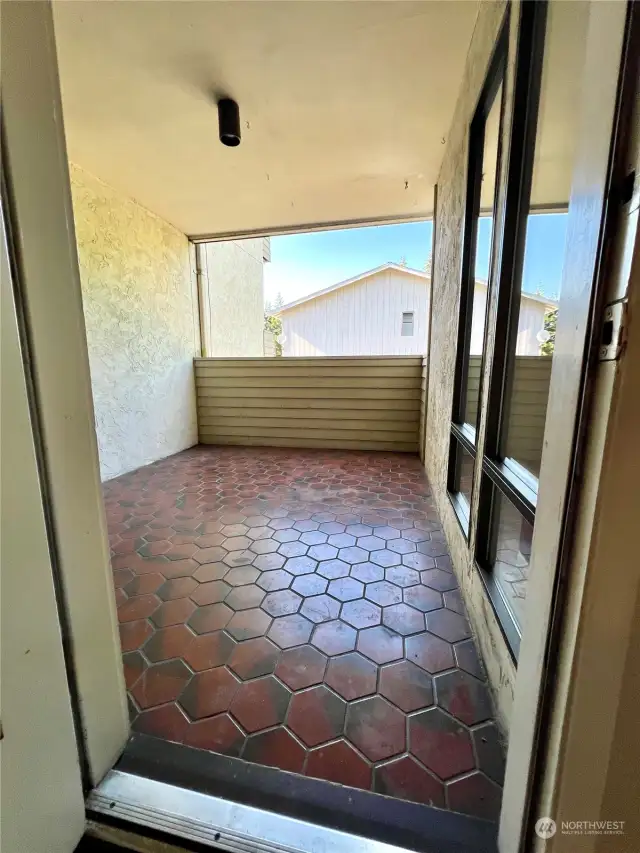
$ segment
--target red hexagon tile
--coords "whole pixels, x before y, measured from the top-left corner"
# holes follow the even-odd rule
[[[426,613],[443,607],[442,595],[438,592],[428,587],[420,585],[403,589],[403,599],[405,603],[416,609]]]
[[[313,633],[312,644],[327,655],[336,655],[351,651],[355,648],[358,636],[356,630],[340,620],[333,620],[319,625]]]
[[[425,629],[425,619],[423,613],[405,604],[398,604],[384,608],[382,621],[385,626],[390,629],[403,636],[407,636],[413,634],[422,633]]]
[[[377,680],[377,666],[356,652],[332,658],[329,663],[324,680],[327,685],[346,700],[359,699],[376,692]]]
[[[465,611],[428,484],[418,458],[405,454],[294,450],[273,448],[196,447],[105,483],[104,488],[126,681],[134,730],[267,766],[495,820],[504,770],[504,742],[493,718],[484,672],[465,618]]]
[[[140,648],[148,637],[153,633],[154,629],[149,620],[136,620],[138,621],[129,622],[122,624],[119,627],[121,646],[123,652],[128,652]]]
[[[310,636],[313,629],[313,624],[303,616],[299,614],[293,614],[274,619],[267,633],[268,638],[282,649],[288,648],[308,642]]]
[[[153,663],[176,658],[186,659],[186,654],[189,647],[194,638],[193,634],[185,624],[181,623],[157,630],[146,642],[143,647],[144,654]]]
[[[172,660],[166,662],[158,663],[149,667],[144,671],[131,690],[131,694],[140,708],[145,709],[171,702],[178,697],[193,675],[182,660]]]
[[[245,737],[242,731],[228,714],[223,713],[216,716],[198,721],[189,725],[183,737],[183,742],[188,746],[232,756],[238,756],[243,748]]]
[[[403,638],[385,626],[377,626],[359,631],[357,643],[357,650],[377,664],[384,664],[403,658]]]
[[[273,617],[278,617],[297,613],[300,608],[303,601],[301,596],[289,589],[284,589],[272,592],[264,596],[261,604],[263,610]]]
[[[137,575],[128,583],[124,585],[124,590],[127,596],[143,595],[151,593],[156,593],[162,599],[166,598],[162,594],[162,590],[163,586],[166,582],[164,576],[158,573],[148,573],[150,574]],[[196,586],[195,582],[191,581],[194,587]],[[182,593],[185,595],[189,593]]]
[[[174,742],[184,742],[185,737],[191,728],[190,722],[177,704],[172,702],[158,707],[154,707],[142,712],[135,717],[132,724],[133,730],[140,733],[153,736]]]
[[[375,777],[374,790],[381,794],[420,803],[439,808],[445,808],[444,785],[409,755],[377,766],[374,772]]]
[[[493,714],[489,691],[485,684],[467,673],[459,670],[455,670],[435,677],[434,681],[438,703],[442,707],[457,719],[470,726],[480,723],[492,718]]]
[[[235,646],[228,662],[229,667],[241,680],[248,680],[273,673],[279,658],[280,649],[264,637],[259,637],[239,643]]]
[[[426,767],[435,773],[439,778],[445,780],[474,769],[475,763],[470,733],[467,728],[438,708],[432,708],[409,717],[409,750]]]
[[[147,663],[139,651],[132,651],[123,655],[123,665],[126,687],[131,689],[146,667]]]
[[[476,772],[457,780],[452,781],[446,786],[448,803],[451,810],[467,814],[496,822],[499,820],[502,795],[501,788],[481,773]]]
[[[378,687],[379,693],[403,711],[407,713],[428,707],[432,704],[434,694],[432,676],[409,661],[404,660],[381,667]]]
[[[168,579],[191,576],[198,568],[198,563],[192,559],[186,559],[182,560],[167,560],[161,564],[157,564],[155,570],[160,569],[161,573]]]
[[[201,606],[223,602],[232,589],[228,584],[220,580],[216,580],[208,582],[197,584],[197,588],[190,595],[192,601],[196,604]]]
[[[308,619],[315,624],[326,622],[336,619],[340,613],[340,602],[326,594],[316,595],[305,598],[301,607],[301,615]]]
[[[227,631],[238,642],[259,637],[264,635],[273,621],[271,617],[264,611],[259,609],[250,609],[241,611],[234,613],[227,607],[229,614],[233,614],[227,624]]]
[[[470,635],[469,627],[465,617],[445,608],[427,614],[427,627],[430,632],[449,642],[454,643],[468,638]]]
[[[221,666],[227,663],[236,645],[234,640],[225,631],[215,631],[213,632],[194,636],[182,656],[188,665],[195,671],[201,671]]]
[[[306,775],[353,787],[367,790],[371,787],[372,769],[365,759],[348,743],[343,739],[314,749],[309,752],[305,771]]]
[[[345,736],[353,744],[371,761],[376,762],[404,752],[406,740],[405,735],[405,715],[379,695],[349,704],[345,728]]]
[[[432,673],[436,673],[453,668],[455,664],[452,646],[443,640],[428,633],[424,633],[419,635],[408,637],[405,642],[406,658],[426,671]]]
[[[322,683],[327,665],[328,658],[312,646],[306,645],[285,650],[280,656],[275,672],[276,676],[293,691],[301,690],[308,687]]]
[[[221,580],[229,572],[229,567],[225,564],[221,562],[214,562],[201,565],[193,574],[193,579],[201,583],[206,583],[212,581],[216,581]]]
[[[248,738],[242,756],[245,761],[274,767],[291,772],[301,773],[306,756],[306,749],[285,728],[279,727],[266,732],[255,734]]]
[[[268,676],[255,680],[243,683],[238,690],[229,706],[229,710],[245,731],[251,733],[272,727],[284,721],[291,694],[289,690],[272,676]]]
[[[334,693],[322,685],[296,694],[292,697],[287,718],[287,726],[307,747],[313,747],[334,739],[342,734],[346,708],[346,703]]]
[[[180,696],[179,702],[192,720],[200,719],[227,711],[231,702],[235,696],[240,685],[239,681],[226,667],[216,667],[216,668],[196,673]]]
[[[118,609],[118,616],[120,623],[133,622],[151,616],[160,604],[159,598],[152,594],[134,596],[126,600]]]

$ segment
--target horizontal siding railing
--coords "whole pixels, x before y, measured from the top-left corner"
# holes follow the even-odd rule
[[[551,356],[516,356],[509,418],[508,437],[506,452],[520,461],[529,463],[534,466],[539,465],[542,454],[545,422],[550,381],[552,360]],[[469,403],[467,410],[467,420],[475,425],[477,412],[477,399],[480,382],[481,356],[471,356],[469,362],[468,398],[473,401]]]
[[[424,461],[426,433],[426,413],[428,366],[428,357],[424,356],[422,360],[421,377],[420,417],[419,434],[419,450],[421,461]]]
[[[199,358],[194,360],[200,443],[211,444],[253,445],[340,449],[361,449],[417,452],[419,444],[421,401],[423,397],[423,356],[394,357],[258,358]]]

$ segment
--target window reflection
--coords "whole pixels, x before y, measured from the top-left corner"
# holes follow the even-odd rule
[[[549,6],[545,50],[533,166],[531,195],[526,229],[525,250],[517,312],[517,323],[511,334],[507,378],[507,415],[503,428],[502,451],[517,472],[520,465],[530,477],[537,479],[540,472],[552,362],[556,346],[556,327],[563,266],[568,206],[574,154],[577,140],[577,108],[581,95],[578,86],[583,55],[588,10],[585,3],[552,2]]]
[[[511,287],[511,313],[507,357],[497,368],[504,377],[506,391],[500,433],[500,451],[506,465],[529,489],[518,488],[516,479],[511,478],[511,486],[522,494],[535,493],[540,472],[552,363],[559,344],[557,337],[558,304],[562,283],[570,192],[578,133],[578,111],[582,96],[580,88],[588,19],[588,3],[551,0],[548,6],[544,53],[531,179],[531,190],[528,202],[522,271],[515,269]],[[493,578],[517,628],[522,631],[528,586],[534,525],[522,515],[497,484],[492,484],[484,499],[492,502],[490,554]]]
[[[497,174],[502,92],[502,83],[496,92],[484,126],[484,135],[482,153],[476,236],[474,251],[474,281],[471,311],[471,323],[464,420],[475,428],[477,422],[481,364],[484,346],[484,330],[492,248],[493,228],[495,213],[494,208]]]
[[[496,493],[497,535],[496,558],[494,566],[494,574],[509,609],[518,626],[522,629],[529,571],[533,528],[503,494]]]

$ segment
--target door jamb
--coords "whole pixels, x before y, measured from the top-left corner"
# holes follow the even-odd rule
[[[40,417],[41,436],[59,569],[59,578],[67,616],[79,701],[77,706],[85,748],[89,783],[96,785],[117,759],[128,737],[129,724],[99,468],[86,337],[57,64],[51,3],[3,3],[2,14],[3,166],[6,172],[30,350],[36,403]]]
[[[540,479],[541,488],[534,542],[542,537],[554,539],[553,528],[559,529],[558,545],[542,564],[532,567],[528,596],[527,623],[539,627],[534,633],[524,631],[513,710],[499,836],[500,851],[530,850],[540,793],[549,767],[549,755],[543,755],[543,743],[554,701],[554,655],[559,655],[563,632],[579,630],[577,624],[570,624],[567,597],[567,574],[575,561],[573,534],[583,509],[583,493],[578,494],[586,450],[587,429],[591,429],[587,404],[594,381],[594,357],[599,341],[598,319],[603,300],[603,259],[606,227],[611,225],[610,205],[613,150],[619,133],[621,78],[628,34],[627,5],[623,0],[602,5],[591,0],[586,59],[583,74],[587,95],[583,99],[581,143],[574,170],[572,197],[575,201],[573,222],[581,238],[576,252],[569,251],[569,274],[565,271],[561,300],[568,307],[559,313],[559,322],[565,321],[556,339],[571,342],[569,350],[579,349],[581,357],[557,370],[555,388],[552,375],[545,440],[546,457]],[[560,429],[552,414],[567,406],[561,386],[579,377],[578,423]],[[574,445],[569,467],[555,466],[553,458],[568,441]],[[597,87],[588,85],[598,78]],[[584,294],[591,289],[590,301]],[[593,124],[594,112],[599,119]]]

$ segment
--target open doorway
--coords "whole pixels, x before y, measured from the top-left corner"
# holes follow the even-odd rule
[[[474,294],[475,279],[467,275],[473,265],[463,263],[464,281],[446,271],[457,266],[460,245],[447,229],[452,220],[455,232],[465,223],[460,205],[454,201],[466,196],[458,178],[463,172],[454,156],[464,148],[460,143],[470,124],[475,128],[475,94],[484,90],[487,68],[492,68],[496,46],[510,45],[503,57],[503,74],[521,59],[531,32],[513,15],[496,6],[484,7],[485,42],[480,43],[483,60],[471,74],[469,90],[474,92],[474,103],[459,108],[441,178],[445,192],[442,196],[443,218],[438,220],[434,260],[437,287],[433,288],[432,308],[437,307],[438,340],[429,348],[436,366],[415,363],[419,355],[255,356],[268,364],[264,369],[251,364],[208,364],[211,359],[198,357],[199,324],[198,266],[186,234],[143,209],[145,228],[157,235],[162,267],[159,292],[152,292],[152,302],[162,312],[173,313],[178,301],[190,310],[190,322],[182,324],[186,312],[174,318],[181,346],[174,349],[173,329],[155,323],[152,347],[146,347],[150,363],[162,369],[167,353],[189,363],[190,373],[183,369],[175,373],[176,381],[188,377],[193,400],[206,400],[205,408],[216,410],[202,417],[208,422],[200,433],[201,411],[194,402],[185,432],[182,408],[173,402],[179,384],[164,387],[161,395],[148,383],[145,392],[149,397],[160,397],[159,423],[175,426],[181,442],[190,435],[194,447],[195,437],[212,439],[207,447],[183,450],[180,445],[171,454],[160,430],[148,434],[156,441],[157,461],[123,474],[124,480],[108,479],[108,512],[111,514],[114,560],[119,556],[128,562],[115,567],[121,620],[125,633],[135,633],[140,624],[144,635],[126,653],[135,722],[164,716],[177,720],[184,738],[193,736],[193,730],[224,716],[230,733],[240,732],[242,756],[250,746],[254,756],[270,752],[264,734],[304,750],[302,770],[309,767],[312,752],[316,768],[326,756],[319,754],[336,743],[341,754],[358,755],[368,766],[374,792],[328,785],[328,780],[344,785],[345,779],[326,780],[317,772],[306,777],[299,772],[293,774],[298,793],[305,783],[322,786],[326,802],[338,803],[343,810],[357,801],[362,814],[373,802],[385,803],[384,816],[395,814],[395,829],[398,828],[398,815],[409,815],[424,829],[426,815],[451,828],[454,825],[472,829],[491,846],[497,824],[459,814],[470,810],[465,799],[470,790],[484,785],[485,795],[478,798],[483,807],[490,806],[496,789],[488,762],[481,771],[483,738],[474,745],[474,734],[487,724],[495,736],[494,712],[502,732],[509,728],[512,739],[509,755],[522,755],[521,741],[512,734],[522,729],[523,720],[529,725],[536,714],[512,714],[509,699],[517,683],[521,691],[522,677],[516,682],[515,662],[526,664],[527,654],[520,657],[506,636],[508,623],[488,595],[479,564],[477,530],[508,533],[509,542],[515,541],[516,534],[510,518],[507,525],[493,524],[499,513],[492,512],[483,520],[479,511],[487,503],[481,499],[487,475],[491,481],[493,507],[504,483],[490,465],[494,461],[496,432],[490,432],[492,388],[497,383],[503,386],[504,372],[514,354],[506,344],[500,350],[499,333],[517,328],[514,316],[512,322],[492,326],[496,307],[507,292],[511,308],[522,303],[511,299],[512,291],[504,291],[504,282],[520,261],[513,250],[513,233],[504,237],[512,220],[514,198],[507,198],[504,205],[497,204],[501,194],[511,197],[511,172],[496,168],[494,244],[500,241],[511,250],[502,253],[505,272],[489,274],[483,344],[486,343],[478,387],[478,414],[472,436],[464,429],[465,422],[456,416],[463,396],[453,372],[460,373],[454,362],[470,362],[471,353],[466,334],[473,326],[455,318],[463,300],[468,310],[473,301],[457,299],[456,293]],[[34,290],[34,280],[42,280],[42,270],[38,266],[44,253],[26,251],[28,294],[25,315],[33,328],[34,384],[41,404],[46,442],[42,447],[51,475],[57,539],[66,547],[72,513],[65,516],[59,497],[65,489],[59,460],[76,461],[63,430],[50,428],[63,419],[45,379],[65,360],[72,365],[63,341],[57,348],[65,351],[61,360],[51,345],[52,335],[42,308],[49,294]],[[245,773],[245,789],[260,789],[263,779],[277,779],[276,785],[292,778],[287,771],[267,766],[270,761],[245,762],[236,756],[156,737],[156,733],[134,733],[114,774],[171,764],[174,772],[183,760],[177,756],[189,754],[200,770],[195,774],[200,782],[210,773],[206,768],[227,766],[232,775],[240,765]],[[252,429],[281,430],[284,433],[275,437],[272,431],[266,453],[263,435],[249,431],[245,425],[229,423],[229,419],[249,420],[247,400],[255,400],[266,379],[278,380],[274,385],[286,391],[278,397],[291,403],[283,409],[311,411],[314,407],[303,401],[319,399],[318,389],[332,389],[342,393],[333,395],[349,413],[333,420],[317,414],[304,417],[333,422],[322,429],[329,435],[318,436],[319,425],[302,427],[302,436],[291,436],[287,424],[252,426]],[[322,681],[291,689],[280,665],[289,651],[305,645],[326,659]],[[587,320],[596,253],[589,255],[589,269],[581,303],[583,342],[573,340],[571,385],[573,401],[583,390],[586,349],[590,343]],[[21,112],[9,110],[11,177],[20,224],[33,224],[24,215],[23,187],[32,185],[26,179],[28,158],[22,157],[15,129]],[[534,537],[522,524],[516,544],[521,557],[530,557],[535,565],[536,552],[549,558],[548,575],[551,582],[556,567],[548,540],[549,520],[538,521]],[[82,619],[79,632],[75,626],[80,596],[69,594],[70,623],[74,625],[71,641],[76,651],[103,654],[102,661],[109,657],[104,653],[105,622],[96,630],[93,644],[87,639],[87,623],[92,620]],[[84,726],[78,726],[81,742],[95,731],[93,724],[101,715],[91,717],[98,691],[83,690],[82,667],[86,660],[75,658],[69,666],[76,677],[83,702],[77,707]],[[416,675],[417,691],[423,701],[431,684],[432,700],[411,710],[402,709],[411,704],[406,692],[393,700],[393,677],[391,686],[382,683],[400,669]],[[349,439],[366,447],[344,447],[346,428],[335,425],[338,421],[365,420],[351,417],[350,411],[375,410],[391,414],[372,416],[385,429],[363,428],[360,439]],[[89,284],[96,284],[110,265],[105,262],[118,256],[113,250],[118,225],[112,217],[105,223],[105,228],[92,230],[91,240],[107,239],[109,250],[96,265],[89,264]],[[467,511],[462,523],[452,500],[462,489],[456,489],[461,466],[452,465],[454,477],[449,479],[449,453],[457,459],[457,443],[472,460],[458,481],[468,490]],[[121,729],[107,731],[103,741],[113,750],[97,769],[93,754],[87,750],[86,778],[95,785],[113,762]],[[429,805],[419,803],[417,812],[405,795],[411,771],[429,779],[436,794],[429,797]],[[433,728],[426,732],[427,749],[411,751],[412,736],[426,718],[444,721],[442,738],[433,738]],[[568,472],[574,463],[566,448],[573,442],[576,418],[573,411],[563,411],[562,426],[569,439],[561,449],[565,455],[560,457]],[[242,646],[278,651],[259,665],[267,671],[254,669],[252,654],[246,668],[236,650]],[[466,667],[461,663],[461,650],[473,648],[468,635],[473,633],[482,649],[486,672],[476,668],[476,661]],[[323,719],[314,721],[306,735],[304,726],[312,716],[303,703],[312,695],[326,697],[326,712]],[[135,293],[134,278],[143,279],[149,263],[146,247],[138,259],[134,276],[123,276],[127,298],[140,296]],[[514,140],[522,142],[522,125],[500,120],[502,142],[519,152]],[[342,618],[350,609],[379,613],[379,623],[359,627]],[[420,666],[405,650],[425,644],[444,656]],[[358,679],[376,669],[376,691],[348,698]],[[128,204],[124,240],[134,245],[140,238],[135,225],[139,213]],[[315,742],[321,723],[330,726],[341,719],[335,709],[344,708],[342,735],[333,737],[334,727],[327,740]],[[400,338],[409,338],[418,321],[410,309],[400,311]],[[265,629],[257,636],[242,635],[249,611],[259,613]],[[82,321],[74,314],[75,338],[71,324],[67,326],[70,340],[83,361]],[[200,692],[196,687],[200,675],[220,671],[206,679],[221,679],[220,690]],[[80,507],[75,508],[82,520],[83,541],[90,541],[101,528],[95,518],[88,525]],[[462,758],[450,776],[451,764],[441,766],[442,775],[432,766],[440,744],[448,762]],[[302,386],[295,374],[297,357],[312,362],[303,369],[314,380]],[[126,311],[103,316],[103,330],[111,323],[125,328],[128,318]],[[518,186],[516,201],[518,212],[528,209],[528,187]],[[208,713],[212,696],[217,700],[229,688],[229,703]],[[196,658],[190,655],[196,644],[203,647],[204,670],[192,665]],[[552,369],[549,399],[558,399],[558,371]],[[77,474],[92,447],[90,441],[78,449]],[[481,219],[483,211],[470,195],[470,220]],[[235,395],[236,411],[228,413],[229,391],[244,387],[244,393]],[[340,682],[339,668],[346,660],[359,662]],[[310,583],[326,585],[325,591],[299,592],[297,587]],[[439,785],[449,809],[433,809]],[[414,611],[421,615],[420,631],[408,631]],[[427,483],[417,452],[423,452],[432,481]],[[96,604],[96,589],[87,583],[87,606]],[[535,638],[546,641],[548,624],[542,619]],[[354,376],[323,362],[347,362],[347,370],[356,369]],[[551,483],[543,459],[540,470],[540,484]],[[95,410],[101,423],[107,422],[110,407]],[[516,796],[526,799],[528,785],[520,780]],[[556,482],[556,499],[564,500],[567,488]],[[525,123],[532,134],[537,122],[535,110]],[[563,531],[561,518],[554,532],[555,548]],[[357,573],[384,573],[378,581],[368,576],[361,580]],[[503,809],[499,820],[505,825],[514,813]],[[390,400],[383,406],[361,405],[362,401]],[[603,97],[610,114],[613,114],[614,96]],[[276,420],[293,421],[292,414],[267,416]],[[603,128],[604,149],[610,143],[610,129]],[[415,431],[415,423],[424,420],[425,403],[428,405],[428,420]],[[216,789],[207,792],[219,795],[224,787],[224,773]],[[252,702],[267,683],[264,702]],[[524,165],[531,172],[535,158],[524,156]],[[298,637],[294,646],[283,640],[289,632]],[[274,553],[285,562],[280,566],[270,566]],[[80,435],[75,422],[68,416],[69,429]],[[209,521],[199,517],[207,511],[218,515]],[[211,577],[195,577],[204,565]],[[608,148],[598,162],[605,171]],[[280,759],[285,752],[277,743],[273,750]],[[235,432],[221,432],[219,426],[237,427]],[[456,665],[440,669],[444,657]],[[255,768],[264,768],[268,776],[255,776]],[[415,606],[428,599],[438,607]],[[311,665],[297,668],[308,678]],[[534,673],[536,690],[541,684],[540,672]],[[257,568],[257,558],[266,557],[265,567]],[[517,73],[513,90],[517,94],[521,77]],[[100,789],[93,796],[94,807],[103,794]],[[82,493],[88,502],[92,498],[89,486]],[[321,607],[314,607],[313,597],[324,599]],[[532,765],[520,759],[519,772]],[[38,145],[38,134],[24,135]],[[117,797],[103,808],[117,808]],[[186,635],[190,650],[179,647]],[[366,744],[372,730],[375,735],[373,746]],[[533,14],[530,6],[523,7],[522,15]],[[465,331],[456,342],[456,326]],[[110,791],[111,773],[102,792]],[[111,715],[106,712],[101,717],[111,725]],[[310,393],[290,392],[307,386]],[[403,649],[403,657],[386,657]],[[209,666],[209,663],[228,657],[224,663]],[[69,187],[65,183],[62,194],[66,201]],[[47,205],[33,206],[40,215]],[[72,591],[73,583],[66,575],[67,588]],[[502,89],[503,102],[507,98],[508,86]],[[305,818],[313,823],[314,815],[305,812]],[[468,626],[460,601],[470,617]],[[531,631],[522,635],[525,641],[533,637]],[[603,189],[597,201],[602,211]],[[92,215],[101,205],[89,205]],[[292,715],[292,708],[301,704],[302,709]],[[201,699],[206,713],[199,717]],[[535,62],[522,63],[535,71]],[[307,614],[323,617],[316,623]],[[395,724],[404,715],[405,727]],[[525,59],[535,56],[535,51],[524,54]],[[287,580],[287,586],[269,587]],[[113,608],[102,607],[109,617]],[[521,837],[522,825],[513,830]],[[506,210],[503,222],[497,212]],[[384,637],[385,644],[370,639]],[[104,735],[108,726],[103,725],[99,734]],[[611,63],[617,73],[617,57]],[[83,418],[91,408],[84,405]],[[513,489],[507,499],[517,498]],[[533,570],[530,577],[536,582],[537,574]],[[144,371],[137,378],[145,383]],[[381,434],[395,437],[388,442]],[[387,715],[378,714],[376,709],[384,709]],[[550,504],[541,501],[541,511]],[[70,270],[74,282],[77,270]],[[306,553],[294,553],[304,546]],[[322,645],[313,642],[320,635]],[[367,718],[366,709],[375,709]],[[145,338],[138,333],[136,343]],[[393,774],[400,766],[399,778]],[[326,536],[326,541],[312,541]]]
[[[206,306],[210,356],[189,361],[192,327],[191,280],[167,274],[169,252],[160,268],[151,246],[141,275],[140,243],[130,236],[160,228],[160,247],[173,234],[145,211],[74,169],[72,185],[101,462],[142,450],[160,458],[119,474],[106,469],[103,488],[132,732],[208,752],[213,774],[219,756],[496,822],[499,813],[504,763],[504,735],[496,724],[490,692],[419,455],[429,321],[431,222],[373,226],[270,238],[268,262],[263,239],[198,245],[198,307]],[[156,430],[192,416],[187,397],[157,384],[173,373],[175,382],[193,383],[194,372],[198,444],[168,455],[148,441],[150,422]],[[262,313],[253,321],[266,272],[268,295],[286,292],[288,303],[265,320],[280,319],[282,331],[273,338],[282,355],[262,354]],[[182,281],[183,295],[149,322],[164,282]],[[132,407],[132,386],[117,406],[109,389],[116,372],[141,389]],[[302,240],[308,246],[292,276],[286,262]],[[102,319],[123,312],[129,323],[109,326]],[[103,216],[111,221],[107,251],[101,240]],[[176,260],[189,248],[175,234]],[[164,412],[164,422],[153,416],[157,403]],[[241,311],[235,319],[225,302]],[[184,353],[174,344],[182,334]]]

